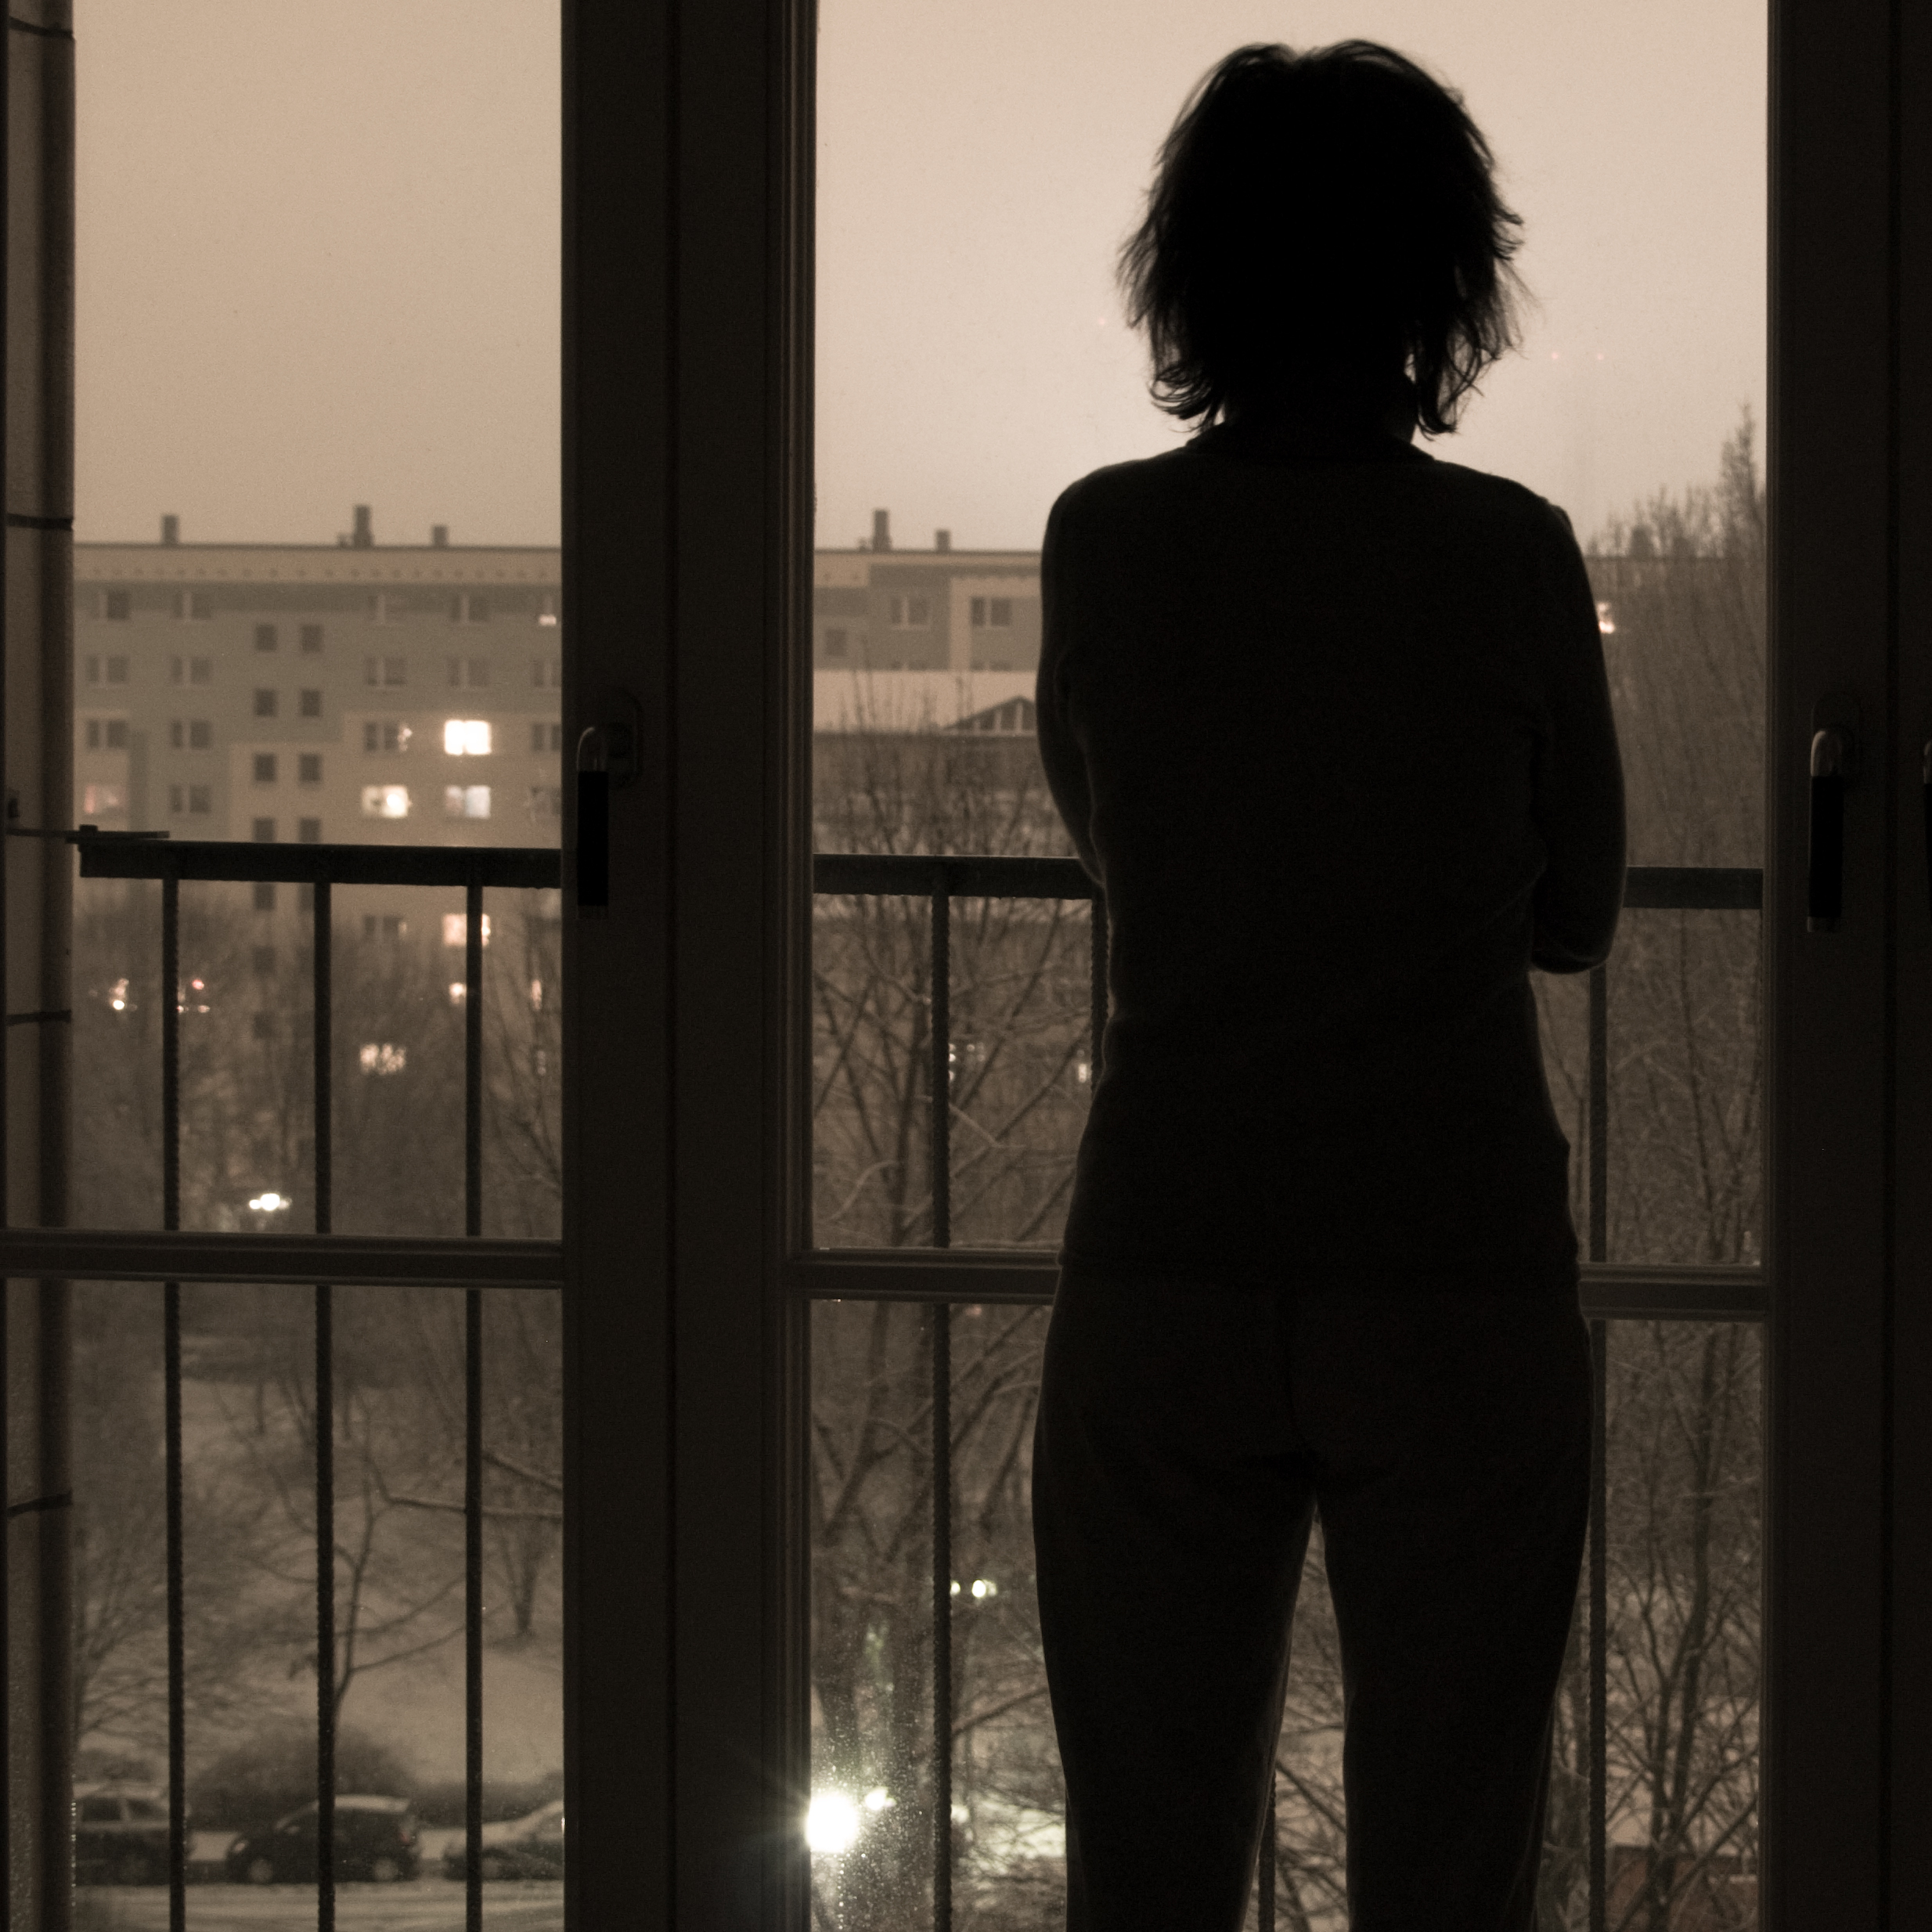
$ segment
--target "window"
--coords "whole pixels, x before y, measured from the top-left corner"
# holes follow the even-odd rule
[[[1009,597],[974,597],[970,600],[970,623],[972,628],[1010,628],[1012,624],[1012,600]]]
[[[409,726],[397,721],[366,721],[362,728],[362,744],[365,753],[398,752],[407,751],[412,734]]]
[[[456,593],[450,598],[449,613],[451,621],[456,622],[481,623],[488,622],[490,612],[488,600],[486,596],[472,593]]]
[[[104,615],[108,621],[129,621],[132,613],[132,597],[128,590],[107,590],[104,600]]]
[[[481,658],[461,658],[452,656],[446,660],[446,682],[452,687],[487,688],[491,683],[489,660]]]
[[[127,750],[129,744],[129,724],[124,719],[110,719],[104,722],[103,735],[106,748],[110,750]]]
[[[318,785],[323,782],[323,755],[319,753],[302,753],[298,755],[297,782],[305,785]]]
[[[489,755],[493,744],[490,721],[452,719],[445,722],[444,734],[444,750],[449,755]]]
[[[484,820],[491,816],[491,788],[487,785],[451,786],[445,787],[445,814],[447,818]]]
[[[532,754],[561,752],[563,742],[563,726],[558,723],[533,722],[529,727],[530,749]]]
[[[388,593],[378,592],[369,594],[366,604],[368,621],[373,624],[384,625],[395,621],[391,610]]]
[[[251,957],[252,970],[258,977],[272,975],[276,969],[276,949],[271,945],[258,945],[252,948]]]
[[[191,685],[210,685],[213,680],[213,660],[211,657],[190,658],[189,681]]]
[[[183,590],[175,593],[174,602],[174,615],[178,621],[207,621],[213,617],[212,597],[206,592]]]
[[[85,660],[85,681],[91,685],[98,685],[102,680],[102,659],[97,655],[88,655]]]
[[[128,669],[129,661],[125,656],[109,656],[106,661],[106,682],[110,684],[127,684],[129,680]]]
[[[528,813],[532,820],[552,820],[561,817],[562,788],[554,785],[531,786],[528,793]]]
[[[259,816],[253,819],[251,836],[254,842],[272,843],[276,842],[276,821],[273,817]]]
[[[924,629],[930,626],[930,600],[928,597],[915,596],[893,596],[889,600],[889,616],[891,626],[899,629]]]
[[[539,625],[549,627],[556,625],[558,622],[556,592],[547,591],[541,593],[536,620]]]
[[[399,654],[382,657],[368,656],[364,658],[363,683],[373,687],[399,687],[406,683],[406,659]]]
[[[254,690],[253,697],[253,712],[255,718],[272,719],[277,716],[279,694],[275,690],[258,688]]]
[[[276,906],[276,887],[273,881],[257,881],[253,885],[252,903],[254,910],[258,912],[273,912]]]
[[[212,811],[212,788],[206,784],[190,784],[188,788],[188,812],[193,815],[207,815]]]
[[[442,915],[442,936],[445,946],[453,949],[466,946],[467,939],[467,914],[462,913],[450,913]],[[488,946],[491,937],[491,921],[488,914],[482,915],[481,931],[481,943],[485,949]]]
[[[198,750],[211,750],[213,744],[212,721],[204,719],[189,720],[188,731],[189,748]]]
[[[400,916],[391,914],[380,915],[371,914],[363,915],[362,925],[362,936],[366,940],[390,942],[399,940],[407,932],[406,921]]]
[[[316,623],[305,623],[300,626],[299,647],[302,654],[319,654],[323,648],[323,626]]]
[[[126,807],[126,789],[121,784],[90,783],[85,786],[83,794],[83,811],[89,816],[96,813],[123,812]]]
[[[359,1058],[361,1069],[366,1076],[389,1076],[402,1073],[406,1068],[407,1053],[406,1046],[386,1043],[370,1043],[360,1047]]]
[[[276,625],[272,623],[258,623],[254,629],[254,647],[257,652],[273,653],[278,649],[278,633]]]
[[[275,753],[255,753],[253,757],[253,781],[258,785],[274,785],[277,781],[277,758]]]
[[[272,1012],[258,1011],[251,1015],[251,1032],[253,1038],[258,1041],[270,1041],[276,1036],[275,1016]]]
[[[304,817],[298,820],[297,838],[299,842],[308,844],[318,844],[322,842],[322,820],[316,817]]]
[[[400,820],[408,816],[411,807],[409,790],[400,785],[373,785],[362,788],[361,795],[362,816],[368,817]]]
[[[305,688],[300,691],[298,711],[302,718],[319,719],[323,715],[323,694],[320,689]]]
[[[562,668],[560,658],[534,658],[531,661],[531,683],[535,688],[560,688],[562,684]]]
[[[849,633],[845,629],[827,629],[824,633],[824,652],[827,658],[843,658],[848,655]]]

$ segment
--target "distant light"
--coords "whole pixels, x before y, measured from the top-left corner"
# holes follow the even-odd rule
[[[541,1012],[543,1000],[543,986],[541,979],[532,979],[530,982],[529,1000],[532,1012]]]
[[[1612,615],[1612,607],[1609,602],[1599,600],[1595,604],[1600,633],[1606,636],[1616,633],[1617,627]]]
[[[883,1786],[878,1786],[868,1792],[862,1801],[866,1810],[876,1813],[895,1808],[897,1802]]]
[[[380,1076],[398,1075],[406,1069],[406,1047],[387,1043],[373,1043],[362,1045],[359,1050],[359,1063],[364,1073]]]
[[[467,985],[463,980],[449,982],[448,989],[449,1003],[452,1007],[461,1007],[465,1005],[467,1000]]]
[[[123,978],[116,981],[110,989],[109,1002],[112,1009],[117,1012],[125,1010],[128,1004],[128,979]]]
[[[862,1822],[858,1808],[843,1793],[827,1792],[814,1794],[809,1806],[806,1822],[806,1836],[809,1848],[816,1854],[837,1855],[846,1851],[857,1840]]]
[[[467,938],[467,914],[450,913],[442,915],[443,944],[447,947],[453,949],[466,946]],[[488,946],[492,935],[490,916],[485,914],[481,916],[481,935],[482,945],[486,950]]]
[[[957,1598],[961,1592],[961,1586],[958,1580],[955,1579],[950,1584],[950,1595]]]
[[[996,1581],[989,1578],[975,1579],[971,1586],[971,1594],[975,1599],[984,1600],[998,1595],[998,1587]]]
[[[287,1209],[293,1205],[291,1200],[272,1190],[251,1198],[247,1205],[251,1209],[260,1212],[273,1212]]]

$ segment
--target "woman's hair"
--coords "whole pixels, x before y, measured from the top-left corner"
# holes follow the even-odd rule
[[[1154,368],[1151,388],[1159,406],[1180,418],[1213,423],[1230,406],[1308,384],[1392,381],[1405,371],[1414,381],[1419,426],[1432,436],[1453,430],[1462,398],[1515,341],[1513,257],[1521,221],[1498,197],[1490,149],[1457,96],[1399,52],[1353,39],[1299,54],[1281,45],[1245,45],[1224,59],[1199,85],[1163,145],[1144,219],[1123,248],[1119,269],[1133,325],[1147,328]]]

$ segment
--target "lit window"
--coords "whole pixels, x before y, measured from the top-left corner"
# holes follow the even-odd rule
[[[456,948],[464,946],[467,940],[467,914],[461,913],[450,913],[442,915],[443,943],[445,947]],[[491,938],[491,923],[489,916],[486,914],[481,917],[481,945],[487,949]]]
[[[556,593],[553,592],[543,592],[540,596],[537,622],[542,626],[555,626],[558,622]]]
[[[444,751],[449,755],[489,755],[492,751],[492,727],[490,721],[452,719],[446,722],[444,732]]]
[[[445,817],[481,820],[491,817],[491,788],[486,785],[450,786],[444,789]]]
[[[364,1043],[359,1049],[359,1064],[364,1074],[378,1076],[397,1076],[405,1071],[406,1065],[406,1046],[387,1043]]]
[[[362,815],[369,817],[397,820],[408,816],[411,806],[408,788],[399,785],[375,785],[362,788]]]
[[[319,719],[323,715],[323,693],[319,689],[304,689],[300,693],[299,714],[302,718]]]
[[[323,780],[323,757],[319,753],[304,753],[298,755],[298,782],[305,785],[320,784]]]
[[[254,633],[254,649],[258,652],[275,652],[278,648],[278,627],[271,622],[255,625]]]
[[[253,781],[258,785],[272,785],[277,782],[277,757],[274,753],[257,753],[253,755]]]
[[[895,628],[928,628],[930,624],[930,600],[928,597],[894,596],[889,600],[889,622]]]
[[[128,621],[132,614],[131,592],[124,590],[110,590],[106,594],[104,602],[104,615],[109,621]]]
[[[279,693],[272,689],[256,689],[253,695],[253,715],[258,719],[275,719],[278,714]]]
[[[83,807],[85,813],[91,816],[97,813],[118,813],[125,809],[125,787],[117,784],[88,784],[84,788]]]

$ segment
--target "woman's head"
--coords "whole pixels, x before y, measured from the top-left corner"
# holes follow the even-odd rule
[[[1266,44],[1238,49],[1206,76],[1165,142],[1144,222],[1122,251],[1121,270],[1132,321],[1148,330],[1156,400],[1177,416],[1211,423],[1229,411],[1333,390],[1386,391],[1406,373],[1414,380],[1419,425],[1432,435],[1453,429],[1461,400],[1514,340],[1512,258],[1520,221],[1498,198],[1490,149],[1457,96],[1403,56],[1372,42],[1350,41],[1302,53]]]

